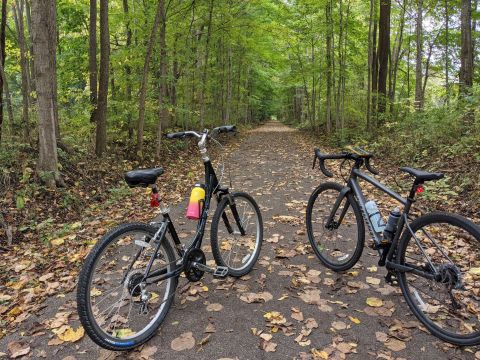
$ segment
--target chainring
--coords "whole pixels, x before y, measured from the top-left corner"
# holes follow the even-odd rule
[[[191,282],[196,282],[200,280],[204,275],[204,271],[198,269],[193,266],[193,263],[200,263],[206,266],[206,259],[205,255],[201,249],[192,248],[194,249],[189,250],[185,256],[185,268],[184,272],[187,279]]]

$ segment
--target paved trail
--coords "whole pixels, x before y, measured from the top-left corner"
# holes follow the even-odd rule
[[[53,346],[45,345],[54,335],[48,331],[43,335],[23,339],[32,343],[31,359],[43,356],[53,359],[62,359],[69,355],[77,359],[141,358],[151,349],[153,359],[218,359],[222,358],[243,359],[274,359],[313,358],[312,349],[317,349],[317,358],[330,354],[330,359],[340,358],[354,359],[379,358],[433,359],[474,358],[475,349],[466,351],[451,347],[422,330],[412,326],[414,319],[398,290],[386,287],[383,278],[385,271],[381,267],[375,272],[367,271],[379,260],[374,252],[366,247],[360,261],[350,273],[337,275],[324,268],[312,254],[305,234],[304,215],[309,194],[323,180],[318,170],[311,170],[313,148],[302,143],[301,134],[278,123],[268,123],[249,134],[235,153],[230,157],[234,190],[243,190],[253,195],[261,207],[264,223],[264,242],[259,261],[253,271],[243,279],[214,280],[207,275],[202,281],[209,291],[194,291],[200,287],[188,286],[185,279],[181,279],[174,305],[158,333],[145,347],[143,353],[112,353],[101,350],[86,336],[78,343]],[[274,352],[267,352],[261,348],[260,330],[267,334],[274,330],[264,318],[264,313],[278,311],[285,317],[286,323],[273,333],[270,342],[277,345]],[[171,349],[171,341],[186,332],[191,332],[198,343],[208,335],[205,331],[208,324],[213,324],[214,330],[203,345],[197,345],[192,349],[178,352]],[[74,307],[72,294],[63,299],[54,298],[37,320],[41,322],[55,316],[61,306]],[[173,210],[173,217],[183,233],[193,232],[194,224],[184,220],[185,201]],[[245,292],[259,293],[263,291],[272,293],[273,299],[265,303],[246,303],[239,298]],[[386,305],[376,312],[365,303],[368,297],[380,297]],[[405,340],[405,350],[391,351],[386,345],[403,347],[393,336],[386,344],[385,339],[388,333]],[[207,312],[208,303],[223,304],[223,310],[215,312]],[[0,341],[0,353],[8,342],[19,337],[18,333]],[[204,240],[207,259],[212,260],[208,234]],[[381,279],[380,285],[366,284],[366,276]],[[305,335],[311,327],[311,334],[298,339],[303,327]],[[305,294],[311,294],[313,304],[309,304]],[[25,331],[32,325],[30,321],[23,325]],[[274,348],[273,344],[264,345]]]

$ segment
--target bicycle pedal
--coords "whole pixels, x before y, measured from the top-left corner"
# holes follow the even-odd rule
[[[213,274],[214,277],[225,278],[228,274],[228,267],[223,266],[219,266],[215,268]]]

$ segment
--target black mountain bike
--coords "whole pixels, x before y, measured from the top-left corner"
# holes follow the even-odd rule
[[[167,139],[178,139],[190,137],[199,139],[198,145],[205,166],[205,196],[196,234],[190,244],[186,246],[180,242],[166,206],[159,201],[157,179],[164,171],[160,168],[135,170],[127,173],[125,179],[130,187],[152,187],[152,206],[159,205],[163,220],[149,224],[129,223],[121,225],[106,234],[93,248],[86,259],[80,274],[77,292],[77,305],[81,323],[92,340],[102,347],[113,350],[125,350],[134,348],[152,338],[165,318],[172,303],[179,277],[183,272],[189,281],[199,281],[206,271],[221,279],[228,275],[239,277],[250,272],[258,258],[263,240],[263,224],[259,207],[251,196],[243,192],[231,193],[227,187],[221,186],[207,153],[206,142],[218,133],[236,132],[235,126],[222,126],[209,131],[200,132],[190,131],[168,134]],[[217,267],[211,268],[206,265],[206,259],[201,247],[212,197],[216,198],[218,203],[211,225],[211,248]]]
[[[343,160],[341,170],[344,164],[351,165],[346,185],[330,182],[323,183],[314,190],[309,200],[306,213],[306,223],[309,241],[316,255],[325,266],[335,271],[343,271],[352,267],[361,256],[365,239],[364,223],[366,223],[373,238],[373,247],[380,255],[379,265],[387,268],[386,282],[398,283],[409,306],[417,318],[436,336],[443,340],[458,345],[467,346],[480,345],[480,228],[466,218],[450,213],[434,212],[412,219],[409,213],[417,193],[423,192],[423,182],[443,179],[442,173],[431,173],[407,167],[400,169],[415,178],[407,199],[401,196],[360,170],[363,166],[374,175],[379,174],[370,164],[372,154],[355,147],[352,152],[344,152],[340,154],[324,155],[316,148],[313,168],[318,158],[321,171],[329,178],[334,175],[326,169],[325,161],[332,159]],[[364,180],[385,193],[403,205],[403,212],[398,208],[392,211],[386,225],[373,202],[367,201],[359,184],[359,180]]]

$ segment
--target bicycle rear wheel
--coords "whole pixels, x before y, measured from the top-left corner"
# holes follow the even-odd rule
[[[175,266],[175,256],[171,247],[165,238],[159,250],[155,253],[157,242],[150,243],[157,229],[142,223],[123,224],[108,233],[93,247],[87,258],[80,274],[77,292],[77,308],[82,325],[93,341],[102,347],[112,350],[125,350],[134,348],[147,341],[153,336],[167,314],[172,302],[178,278],[172,277],[162,281],[150,283],[141,282],[147,266],[154,255],[151,272],[160,269],[172,272]]]
[[[229,196],[225,196],[218,205],[212,221],[211,230],[211,241],[212,253],[217,264],[228,267],[228,274],[235,277],[240,277],[250,272],[259,256],[263,239],[263,223],[260,209],[255,201],[249,194],[242,192],[230,194],[233,198],[241,224],[245,232],[245,236],[241,234],[233,213],[233,209],[229,202]],[[230,225],[230,229],[226,226]]]
[[[399,245],[398,262],[423,272],[426,276],[411,271],[398,273],[398,280],[404,296],[409,306],[418,319],[428,328],[431,333],[444,341],[463,346],[480,345],[480,228],[470,221],[458,215],[443,213],[431,213],[416,219],[410,224],[414,237],[407,227],[404,231]]]
[[[357,262],[361,255],[363,250],[365,235],[364,223],[359,206],[354,197],[351,193],[347,194],[340,205],[332,221],[328,224],[328,220],[340,192],[344,187],[338,183],[328,182],[322,184],[316,188],[310,196],[306,211],[306,224],[308,237],[311,245],[318,259],[328,268],[335,271],[344,271],[350,269]],[[343,210],[345,214],[340,224],[339,220]]]

